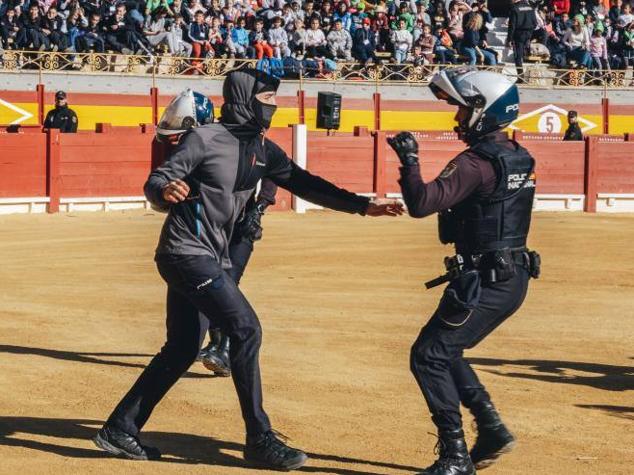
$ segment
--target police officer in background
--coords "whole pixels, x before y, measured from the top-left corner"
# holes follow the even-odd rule
[[[526,52],[529,47],[532,36],[537,24],[535,9],[527,0],[514,0],[514,3],[510,10],[507,37],[507,45],[513,48],[514,60],[518,76],[518,82],[524,82],[523,71],[523,62]]]
[[[61,133],[77,133],[78,121],[76,113],[68,107],[66,92],[60,90],[55,93],[55,108],[48,112],[44,122],[44,128],[53,129],[59,129]]]
[[[578,116],[577,111],[572,110],[568,112],[567,118],[569,126],[565,132],[563,140],[566,141],[581,141],[584,139],[583,134],[580,127],[578,123]]]
[[[519,108],[518,87],[501,74],[463,69],[441,71],[433,77],[430,86],[436,97],[458,107],[456,131],[469,148],[452,160],[434,181],[423,183],[420,173],[417,142],[411,133],[403,132],[388,141],[402,162],[399,184],[410,215],[418,219],[438,212],[440,242],[455,245],[456,255],[445,259],[446,274],[425,284],[430,288],[449,281],[436,311],[421,331],[411,350],[411,369],[422,391],[439,434],[439,459],[422,473],[426,475],[472,475],[476,468],[486,468],[501,454],[512,449],[514,438],[502,422],[487,392],[462,354],[465,349],[474,347],[519,308],[526,295],[529,278],[539,276],[539,255],[526,249],[534,194],[534,161],[530,154],[501,130],[517,117]],[[474,414],[479,436],[470,454],[465,443],[460,410],[460,402]]]

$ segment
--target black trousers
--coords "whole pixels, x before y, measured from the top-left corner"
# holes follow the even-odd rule
[[[234,282],[239,286],[241,279],[252,253],[253,253],[254,245],[252,241],[243,238],[237,234],[235,234],[229,246],[229,253],[232,264],[231,269],[226,270],[227,273]],[[212,326],[214,325],[210,325],[209,330],[209,336],[213,341],[213,333],[219,329]],[[203,341],[204,340],[205,331],[201,333]],[[202,339],[200,343],[202,347],[203,342]]]
[[[523,63],[526,52],[529,47],[531,39],[533,33],[530,31],[517,31],[513,36],[513,48],[514,60],[517,71],[520,76],[523,74]]]
[[[161,350],[151,361],[108,419],[108,423],[135,436],[141,430],[156,405],[197,358],[202,337],[207,330],[209,319],[213,328],[218,328],[231,338],[230,352],[232,375],[239,399],[247,434],[254,435],[270,430],[270,423],[262,405],[262,394],[259,363],[259,350],[261,343],[261,327],[256,314],[227,271],[223,270],[211,256],[198,256],[158,255],[156,259],[159,272],[168,285],[167,300],[167,340]],[[200,318],[199,313],[203,314],[205,318]]]
[[[411,350],[411,369],[421,389],[431,413],[433,421],[440,431],[461,429],[462,425],[460,410],[460,402],[476,414],[480,404],[490,401],[490,396],[463,355],[463,351],[476,345],[517,310],[521,305],[526,295],[529,277],[527,270],[518,266],[518,274],[504,282],[482,285],[479,304],[461,326],[449,326],[440,318],[438,309],[421,331]]]

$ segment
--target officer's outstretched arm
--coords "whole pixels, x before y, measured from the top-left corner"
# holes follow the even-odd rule
[[[202,140],[194,130],[185,135],[168,159],[151,173],[144,186],[145,195],[152,204],[160,208],[165,208],[170,204],[185,200],[189,192],[189,187],[184,181],[204,158],[204,149]]]

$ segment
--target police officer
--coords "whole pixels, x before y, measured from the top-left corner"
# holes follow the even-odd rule
[[[568,126],[563,139],[565,141],[581,141],[584,139],[583,134],[580,127],[578,123],[578,116],[577,111],[572,110],[567,113]]]
[[[455,245],[456,256],[446,259],[447,274],[427,283],[428,288],[449,281],[436,311],[421,331],[411,350],[411,369],[422,391],[439,434],[439,459],[422,473],[426,475],[470,475],[489,465],[501,454],[513,446],[514,438],[503,424],[484,387],[463,355],[463,351],[476,345],[519,308],[525,298],[529,276],[538,276],[539,256],[526,248],[534,194],[533,157],[501,130],[518,116],[519,94],[515,84],[501,74],[465,69],[441,71],[433,77],[430,86],[436,97],[458,107],[456,131],[469,147],[450,162],[435,180],[425,184],[421,179],[417,142],[410,132],[402,132],[389,141],[401,160],[399,184],[410,215],[418,219],[439,212],[439,234],[442,243]],[[460,410],[460,402],[474,413],[479,436],[470,454],[465,443]]]
[[[160,237],[155,259],[160,274],[167,284],[167,341],[118,405],[94,440],[97,446],[111,453],[134,459],[157,459],[161,452],[141,443],[138,436],[155,406],[195,360],[200,350],[201,333],[206,331],[198,319],[201,312],[231,338],[231,372],[239,399],[247,434],[244,456],[248,462],[268,469],[289,470],[301,467],[307,460],[306,454],[285,444],[276,434],[263,407],[259,363],[258,358],[262,332],[256,313],[227,271],[232,265],[229,252],[229,245],[235,224],[260,179],[267,176],[278,185],[307,200],[338,211],[375,216],[400,214],[402,208],[392,200],[372,200],[346,191],[296,166],[276,144],[264,136],[276,111],[275,98],[280,80],[256,70],[240,70],[228,74],[223,86],[224,102],[220,122],[194,128],[185,135],[167,161],[151,173],[145,185],[146,197],[155,205],[169,209]]]
[[[59,129],[61,133],[77,133],[78,121],[76,113],[68,107],[66,92],[60,90],[55,93],[55,108],[48,112],[44,122],[44,128],[53,129]]]
[[[514,60],[518,76],[518,82],[524,82],[523,71],[523,62],[526,52],[529,47],[532,36],[537,24],[535,8],[529,4],[528,0],[514,0],[514,3],[510,10],[507,37],[507,44],[513,48]]]

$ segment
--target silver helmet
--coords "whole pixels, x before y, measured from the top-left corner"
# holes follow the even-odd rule
[[[463,122],[459,124],[456,131],[463,134],[468,139],[473,139],[505,127],[518,117],[519,111],[519,93],[514,81],[504,75],[488,71],[479,71],[473,68],[459,68],[457,69],[446,69],[435,74],[430,83],[430,88],[437,98],[446,101],[450,104],[467,107],[472,111]]]
[[[165,136],[181,134],[195,127],[213,122],[214,116],[213,105],[206,95],[187,89],[175,97],[174,97],[163,113],[159,122],[156,132],[158,136]]]

